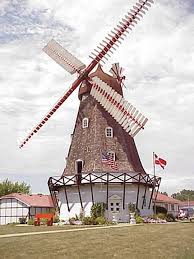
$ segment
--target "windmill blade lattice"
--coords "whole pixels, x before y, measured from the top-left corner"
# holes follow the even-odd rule
[[[99,46],[95,50],[97,54],[92,53],[92,60],[90,64],[83,70],[82,70],[85,66],[84,64],[67,51],[61,47],[58,43],[53,40],[48,43],[43,50],[53,59],[66,70],[72,74],[78,71],[79,76],[73,83],[69,89],[46,115],[37,125],[31,132],[24,140],[19,147],[21,148],[30,140],[32,136],[40,130],[40,129],[50,118],[71,94],[81,83],[84,80],[88,78],[88,74],[93,70],[100,61],[103,61],[103,58],[107,59],[106,55],[109,56],[109,53],[113,53],[113,50],[116,50],[115,46],[118,47],[118,43],[122,43],[121,42],[129,31],[132,30],[132,26],[134,27],[137,22],[145,13],[151,5],[150,3],[153,3],[153,0],[140,0],[133,7],[125,16],[114,29],[102,42]],[[145,119],[144,118],[142,124],[137,124],[141,122],[136,122],[137,131],[141,129],[145,123]],[[128,117],[133,116],[125,110],[124,115],[129,114]],[[133,121],[135,122],[135,118],[131,117]],[[131,128],[128,126],[128,130],[131,131]],[[131,136],[135,134],[135,132],[133,129],[133,133]],[[124,122],[125,127],[127,127],[125,124]]]
[[[145,124],[147,123],[148,119],[139,112],[133,105],[129,103],[119,94],[106,83],[96,76],[92,78],[92,85],[93,85],[90,93],[104,108],[117,122],[117,123],[121,125],[126,132],[133,137],[142,129],[144,129]]]
[[[84,64],[74,56],[66,50],[59,45],[55,40],[51,40],[43,49],[44,52],[48,55],[56,62],[61,66],[67,71],[71,74],[73,74],[77,72],[79,73],[80,71],[86,67],[86,65]]]
[[[95,49],[93,50],[97,53],[96,55],[93,51],[89,57],[98,62],[101,60],[104,62],[103,59],[104,57],[107,61],[109,54],[109,52],[113,53],[112,50],[116,50],[115,45],[116,47],[120,46],[116,43],[121,43],[120,39],[121,40],[125,40],[124,39],[129,31],[130,30],[136,25],[138,20],[139,22],[141,17],[142,18],[145,13],[145,11],[148,11],[148,7],[151,7],[151,3],[155,3],[154,2],[153,0],[139,0],[133,7],[125,16],[108,35],[100,44],[100,46],[96,47],[99,49]]]

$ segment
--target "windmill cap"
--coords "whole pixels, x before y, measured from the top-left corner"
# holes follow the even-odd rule
[[[100,78],[102,81],[106,83],[111,87],[118,93],[123,96],[123,92],[122,89],[121,84],[118,83],[117,79],[108,74],[103,71],[101,65],[99,64],[95,72],[92,73],[88,76],[91,78],[96,76]],[[86,80],[84,81],[83,81],[80,87],[78,95],[79,99],[81,99],[81,96],[85,94],[89,94],[91,89],[91,84]]]

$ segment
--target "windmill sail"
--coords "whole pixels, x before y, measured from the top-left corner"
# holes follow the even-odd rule
[[[124,69],[123,68],[119,66],[119,63],[114,63],[116,64],[113,64],[111,69],[110,70],[110,71],[113,76],[113,77],[118,79],[122,78],[122,76]]]
[[[151,5],[150,3],[153,3],[153,0],[139,0],[136,4],[119,23],[108,35],[100,44],[95,50],[97,54],[92,53],[92,56],[90,56],[92,59],[91,63],[86,67],[80,60],[75,57],[70,53],[59,45],[55,40],[51,40],[42,50],[47,54],[56,62],[60,65],[67,71],[71,74],[78,72],[80,74],[78,78],[74,81],[69,89],[60,99],[57,103],[46,115],[43,119],[32,131],[24,140],[21,144],[20,148],[24,146],[31,138],[34,134],[38,132],[41,127],[45,124],[56,111],[80,84],[84,80],[88,77],[89,74],[96,66],[101,61],[103,62],[104,57],[106,59],[108,58],[105,56],[111,56],[108,54],[113,52],[119,45],[126,35],[135,25],[140,18],[138,17],[143,17],[145,13]],[[135,123],[137,128],[131,135],[134,136],[144,126],[146,122],[146,118],[143,118],[143,121],[140,125],[140,122],[136,122],[136,119],[126,112],[126,108],[124,111],[124,116],[132,117],[132,119]],[[118,112],[118,107],[112,106],[112,101],[105,104],[109,107],[107,108],[116,111],[112,108],[116,108]],[[124,119],[123,123],[123,127],[129,127],[125,130],[131,131],[131,125],[128,125]],[[135,114],[138,112],[132,109],[133,113]],[[97,90],[94,86],[93,91]],[[126,117],[122,116],[122,120]],[[115,92],[113,97],[116,96]],[[125,108],[123,106],[122,110]],[[141,122],[142,116],[140,120]]]
[[[133,105],[129,103],[119,94],[106,83],[96,76],[92,78],[93,85],[90,93],[104,108],[123,128],[127,133],[133,137],[142,129],[144,129],[144,127],[148,119],[139,112]]]
[[[43,49],[44,52],[48,55],[57,63],[61,66],[67,71],[71,74],[73,74],[77,72],[79,72],[86,67],[85,64],[84,64],[74,56],[66,50],[59,45],[56,41],[52,39]]]

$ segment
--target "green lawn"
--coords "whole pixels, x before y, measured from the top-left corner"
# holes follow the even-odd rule
[[[76,228],[90,227],[92,226],[77,225],[73,225],[55,226],[40,226],[34,227],[36,226],[18,225],[3,225],[5,226],[0,226],[0,235],[7,234],[25,233],[28,232],[38,232],[45,231],[60,230]]]
[[[151,224],[128,227],[104,229],[96,229],[84,231],[56,233],[50,234],[43,234],[35,236],[14,237],[4,238],[0,238],[0,258],[66,258],[70,259],[73,258],[77,259],[108,258],[137,259],[141,258],[145,259],[170,258],[194,258],[194,223],[179,223],[173,224],[153,225]],[[29,229],[39,231],[43,229],[36,227],[24,227],[24,229]],[[15,227],[17,231],[21,231],[22,227]],[[55,228],[42,228],[46,230]],[[0,227],[1,232],[2,227]]]

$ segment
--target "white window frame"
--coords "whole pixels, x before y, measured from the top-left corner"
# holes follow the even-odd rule
[[[82,119],[82,128],[88,128],[89,126],[89,119],[85,117],[85,118]]]
[[[113,128],[111,127],[106,127],[105,129],[105,133],[106,137],[111,138],[113,137]]]

